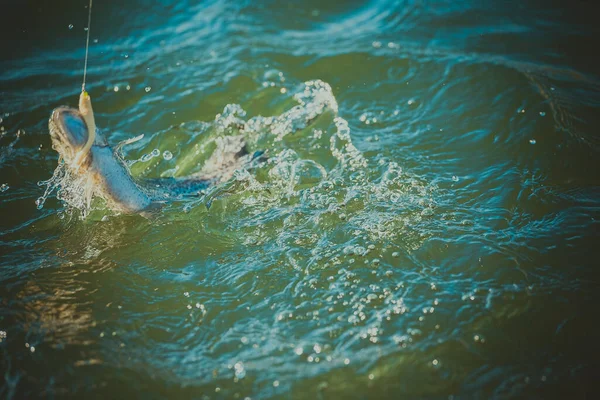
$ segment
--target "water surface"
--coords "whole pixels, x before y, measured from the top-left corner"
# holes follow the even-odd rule
[[[599,351],[595,318],[599,299],[596,253],[600,197],[597,129],[600,113],[600,81],[597,58],[599,30],[591,9],[566,2],[394,1],[295,2],[255,1],[136,1],[94,4],[88,84],[98,124],[113,145],[144,133],[144,138],[122,149],[134,178],[182,177],[201,169],[223,136],[244,134],[251,152],[265,150],[268,160],[197,197],[171,198],[158,218],[117,215],[96,202],[88,214],[51,194],[39,201],[59,161],[48,134],[47,120],[54,106],[76,104],[81,82],[87,12],[85,1],[15,3],[9,22],[3,24],[0,54],[0,392],[2,398],[62,397],[227,398],[591,398]]]

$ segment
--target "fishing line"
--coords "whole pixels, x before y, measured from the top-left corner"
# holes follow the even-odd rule
[[[90,151],[96,137],[96,128],[90,95],[85,91],[85,87],[87,71],[87,66],[89,50],[89,43],[91,23],[92,4],[92,0],[89,0],[89,5],[88,22],[86,44],[82,90],[79,100],[79,110],[88,130],[88,137],[86,143],[81,150],[76,153],[72,165],[77,171]]]
[[[85,92],[85,88],[87,69],[88,56],[89,46],[90,31],[91,25],[92,3],[92,0],[90,0],[89,3],[88,24],[87,28],[86,49],[85,53],[84,70],[83,77],[82,92]]]

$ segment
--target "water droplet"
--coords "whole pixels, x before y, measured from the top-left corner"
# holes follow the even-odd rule
[[[347,365],[351,364],[350,363],[350,359],[346,358],[344,360],[344,364]]]
[[[151,153],[152,157],[158,157],[160,154],[160,150],[158,149],[154,149]]]
[[[6,191],[10,188],[8,184],[5,183],[0,186],[0,192],[4,192]]]
[[[539,114],[539,115],[543,117],[547,114],[543,111],[540,111]]]
[[[151,91],[151,87],[150,86],[146,86],[148,87],[145,87],[145,92],[150,92]]]
[[[379,41],[374,41],[372,44],[372,46],[376,48],[380,48],[382,45],[383,44]]]
[[[459,181],[459,178],[456,176],[452,176],[452,181],[457,182]]]
[[[280,383],[278,382],[280,381],[276,380],[274,381],[273,382],[273,387],[278,387]]]
[[[69,30],[72,30],[74,26],[73,24],[69,24],[68,27]]]
[[[243,379],[246,375],[246,372],[244,366],[242,362],[237,362],[234,366],[234,371],[235,377],[239,379]]]
[[[531,139],[530,138],[529,143],[533,145],[536,144],[536,140],[535,139]]]
[[[173,154],[170,151],[166,150],[163,153],[163,159],[167,161],[172,159],[173,158]]]
[[[118,92],[119,91],[119,87],[118,86],[114,86],[113,90],[114,92]]]
[[[303,353],[303,348],[301,347],[296,347],[294,351],[297,355],[302,355]]]

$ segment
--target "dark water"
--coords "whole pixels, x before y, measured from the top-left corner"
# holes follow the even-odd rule
[[[597,329],[598,271],[600,72],[598,68],[599,26],[591,2],[485,1],[212,1],[139,1],[94,3],[88,89],[93,99],[97,122],[113,144],[144,133],[143,139],[123,149],[135,178],[183,176],[199,170],[212,153],[219,137],[244,132],[252,150],[267,150],[269,162],[241,172],[203,197],[173,200],[157,219],[117,215],[97,204],[84,220],[79,209],[50,193],[40,209],[35,206],[59,160],[51,146],[46,122],[54,106],[76,104],[82,75],[87,10],[84,1],[4,1],[0,61],[0,397],[288,398],[595,398],[600,352]]]

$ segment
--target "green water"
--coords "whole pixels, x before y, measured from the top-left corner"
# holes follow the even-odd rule
[[[1,30],[0,72],[0,398],[337,398],[484,398],[594,398],[600,351],[595,319],[600,298],[596,257],[600,197],[598,169],[600,96],[597,56],[599,31],[590,8],[565,2],[395,1],[284,2],[264,1],[136,1],[94,3],[88,81],[98,124],[113,145],[144,133],[143,139],[122,148],[134,178],[181,177],[200,170],[213,153],[220,137],[243,134],[251,151],[266,151],[267,161],[236,173],[232,179],[196,197],[172,197],[158,217],[116,215],[96,201],[89,215],[50,194],[40,208],[35,206],[58,163],[46,125],[53,107],[76,104],[81,82],[85,39],[86,1],[12,3]]]

